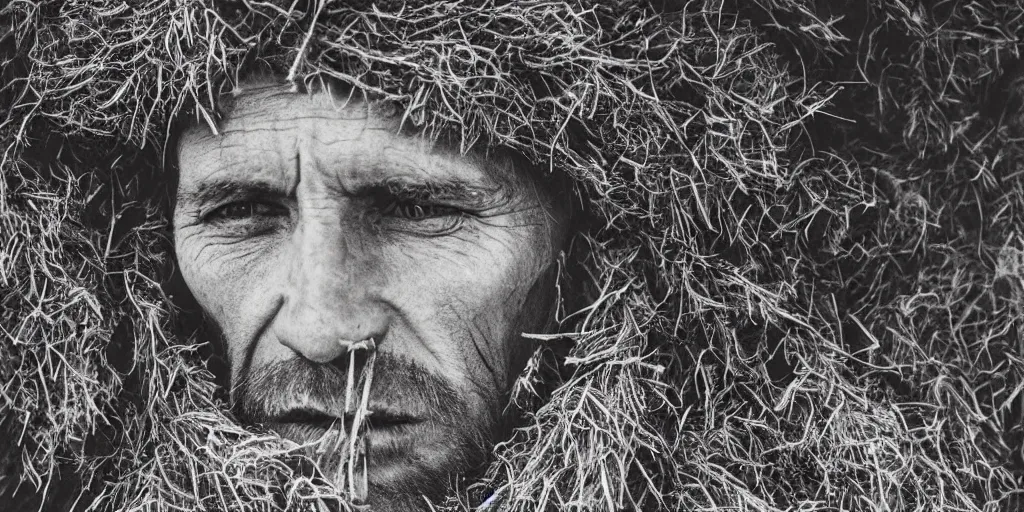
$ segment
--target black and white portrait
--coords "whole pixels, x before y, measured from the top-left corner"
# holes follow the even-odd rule
[[[241,0],[9,0],[0,14],[0,511],[872,511],[1015,511],[1024,508],[1024,292],[1024,5],[1010,1],[638,0]]]

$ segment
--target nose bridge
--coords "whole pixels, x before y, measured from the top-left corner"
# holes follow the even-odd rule
[[[296,250],[290,266],[289,279],[289,292],[296,300],[309,302],[313,306],[325,307],[333,302],[341,306],[351,301],[352,295],[358,293],[355,272],[355,256],[351,251],[352,239],[340,228],[340,220],[332,218],[326,219],[307,220],[301,223],[293,236]]]
[[[362,261],[369,256],[361,251],[357,233],[344,229],[338,214],[333,210],[302,219],[291,237],[292,250],[287,263],[287,276],[283,292],[284,303],[273,328],[279,341],[307,359],[320,363],[331,361],[347,351],[346,343],[372,338],[379,342],[386,328],[384,316],[374,298],[375,277],[365,270],[371,267]]]

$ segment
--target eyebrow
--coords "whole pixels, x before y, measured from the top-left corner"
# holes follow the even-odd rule
[[[505,187],[476,185],[457,178],[429,178],[390,177],[385,179],[361,184],[357,187],[344,193],[352,197],[367,197],[383,194],[389,194],[405,199],[456,203],[471,206],[478,206],[492,201],[498,196],[503,196],[507,194]],[[227,179],[201,183],[196,190],[183,192],[178,198],[179,204],[186,204],[199,207],[242,199],[278,199],[289,196],[289,192],[279,186],[269,182]]]
[[[353,191],[353,195],[360,196],[372,195],[376,193],[385,192],[406,199],[416,199],[428,201],[449,202],[471,205],[475,205],[493,198],[504,190],[501,186],[484,186],[471,184],[459,179],[428,179],[390,178],[374,183],[369,183]]]
[[[196,190],[183,193],[178,198],[178,202],[195,206],[201,206],[220,203],[233,199],[273,198],[287,196],[286,192],[280,187],[268,182],[260,181],[247,181],[227,179],[202,183]]]

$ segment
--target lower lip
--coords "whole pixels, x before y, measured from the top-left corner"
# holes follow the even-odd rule
[[[403,462],[416,450],[416,446],[428,432],[415,428],[422,423],[394,423],[374,428],[366,428],[365,435],[370,448],[367,468],[372,469],[370,476],[371,481],[382,479],[386,481],[401,473],[404,466]],[[309,455],[319,458],[313,454],[321,451],[317,447],[318,441],[328,443],[320,446],[338,447],[335,443],[340,439],[332,436],[324,437],[330,429],[319,424],[299,423],[272,423],[266,425],[283,437],[313,450]],[[341,445],[347,447],[347,442]]]

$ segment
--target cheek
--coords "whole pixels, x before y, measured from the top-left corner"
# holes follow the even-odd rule
[[[549,263],[549,250],[532,231],[505,228],[491,229],[476,236],[455,238],[431,250],[407,251],[395,258],[395,266],[409,268],[397,282],[403,291],[401,309],[409,316],[419,319],[419,328],[428,332],[421,334],[442,372],[463,385],[475,388],[485,386],[487,395],[503,392],[512,369],[513,355],[522,341],[519,333],[538,329],[538,322],[522,317],[534,284]]]
[[[265,281],[265,259],[267,255],[259,248],[239,243],[225,243],[183,230],[175,234],[176,257],[184,281],[204,312],[218,327],[227,342],[228,357],[236,362],[246,349],[251,336],[260,323],[257,312],[263,309],[249,302],[268,295],[253,292]]]

